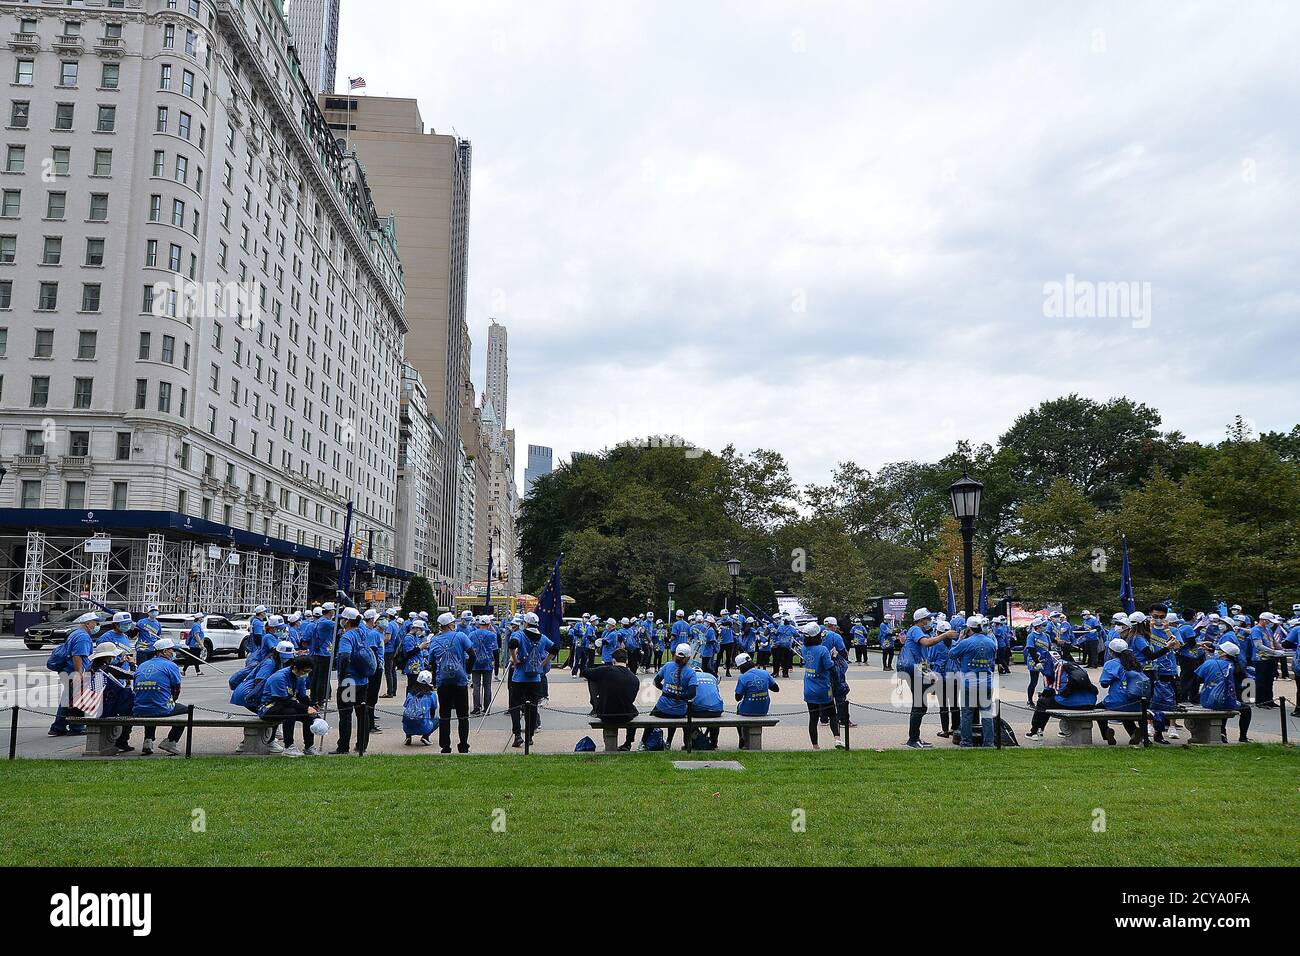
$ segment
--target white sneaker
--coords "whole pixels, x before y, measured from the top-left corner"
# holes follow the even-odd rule
[[[242,740],[237,746],[235,753],[238,754],[243,754],[245,751],[245,746]]]
[[[267,744],[269,752],[275,754],[283,753],[285,750],[284,746],[277,741],[273,740]]]
[[[300,757],[304,756],[304,752],[295,746],[283,748],[282,755],[286,757]]]
[[[151,755],[153,752],[152,742],[147,739],[142,743],[141,754],[144,755]]]
[[[1166,736],[1171,740],[1177,740],[1181,738],[1176,727],[1170,724]]]
[[[172,755],[179,755],[181,752],[177,743],[165,738],[165,740],[158,745],[160,750]]]
[[[314,745],[305,749],[304,754],[306,756],[317,756],[321,753]]]
[[[1032,732],[1026,735],[1027,739],[1038,740],[1042,740],[1044,735],[1040,732]]]
[[[843,741],[836,737],[834,745],[836,749],[844,749],[845,745],[844,745]]]

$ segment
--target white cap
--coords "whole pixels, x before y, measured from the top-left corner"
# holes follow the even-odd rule
[[[676,614],[677,617],[683,617],[685,616],[685,612],[681,609],[677,609]]]
[[[806,636],[813,636],[821,633],[821,626],[814,622],[809,622],[800,627],[800,632]]]
[[[743,652],[736,657],[735,662],[736,666],[742,666],[749,663],[751,659],[749,654]]]
[[[376,608],[368,608],[362,616],[365,620],[370,621],[378,620],[379,612]]]
[[[154,652],[160,652],[166,650],[172,650],[177,646],[170,638],[162,638],[155,643],[154,648]]]
[[[921,607],[915,611],[912,617],[913,621],[916,622],[932,617],[932,613],[926,607]]]
[[[1128,616],[1127,621],[1130,625],[1144,623],[1148,619],[1144,612],[1136,611],[1129,615]]]
[[[1037,627],[1045,625],[1046,621],[1042,616],[1036,616],[1031,620],[1030,627]]]
[[[530,612],[524,615],[524,620],[527,625],[536,626],[540,625],[540,620],[537,614]]]
[[[437,624],[441,627],[446,627],[455,623],[456,619],[454,615],[450,612],[445,612],[437,617]]]
[[[259,614],[266,613],[268,609],[265,605],[257,605],[254,609],[253,614]]]
[[[114,613],[112,617],[112,623],[116,625],[122,623],[134,623],[130,612],[126,611],[120,611]]]
[[[121,648],[116,643],[110,642],[101,642],[94,647],[91,657],[92,661],[103,657],[115,657],[121,652]]]
[[[690,657],[692,653],[691,646],[687,643],[684,642],[677,645],[674,652],[675,656],[682,657]]]
[[[318,737],[323,737],[329,733],[329,726],[323,718],[317,717],[311,724],[312,734]]]
[[[622,617],[619,622],[620,625],[625,626],[630,623],[628,617]]]
[[[324,612],[323,607],[318,606],[313,608],[311,612],[313,617],[319,617],[323,616]]]
[[[428,625],[425,620],[418,618],[411,622],[410,629],[413,631],[427,629]]]
[[[982,627],[987,621],[987,619],[981,615],[976,614],[969,617],[966,622],[968,628]]]
[[[824,619],[824,625],[829,626],[838,626],[838,622],[836,618],[832,616],[829,616]]]
[[[463,619],[470,619],[473,617],[472,612],[468,610],[461,611],[460,617]]]
[[[426,610],[422,610],[418,612],[418,616],[423,619],[427,621],[430,616],[429,612]]]
[[[1127,615],[1122,612],[1118,612],[1112,615],[1112,623],[1127,624],[1128,620]]]
[[[400,608],[395,606],[393,607],[389,607],[386,612],[387,615],[395,617],[400,616]]]
[[[417,675],[416,682],[422,684],[429,686],[433,686],[433,674],[428,670],[423,670]]]
[[[1259,620],[1262,622],[1267,622],[1271,623],[1279,620],[1279,618],[1271,612],[1264,611],[1259,616]],[[115,620],[116,622],[116,615]]]
[[[276,648],[276,653],[283,655],[291,655],[295,654],[297,649],[295,645],[292,641],[286,639],[277,643]]]
[[[1119,654],[1129,649],[1128,643],[1124,640],[1120,638],[1113,638],[1108,644],[1109,649],[1114,653]]]
[[[271,615],[268,620],[268,626],[272,629],[276,629],[284,626],[285,622],[283,617],[279,615]]]
[[[97,623],[99,622],[99,618],[97,612],[87,612],[84,613],[76,619],[76,624]]]
[[[746,623],[751,624],[755,623],[755,619],[752,617],[747,617],[745,620]]]
[[[407,618],[409,620],[415,620],[419,616],[416,611],[412,611],[408,613]]]
[[[154,604],[149,604],[146,609],[147,612],[151,612],[158,611],[159,609],[158,605]]]
[[[1229,641],[1221,645],[1219,649],[1224,653],[1231,657],[1237,657],[1240,652],[1240,648],[1234,643]]]
[[[321,609],[322,613],[331,612],[336,610],[336,606],[334,602],[326,602],[321,605]]]
[[[340,613],[340,617],[346,620],[358,620],[361,616],[359,611],[357,609],[350,607],[346,607]]]
[[[1235,605],[1231,605],[1230,610],[1241,610],[1242,606],[1239,604],[1233,604]]]
[[[295,611],[288,616],[287,621],[292,624],[297,623],[301,620],[302,616],[301,612]]]
[[[618,622],[612,617],[607,619],[605,623],[608,625],[616,625]]]

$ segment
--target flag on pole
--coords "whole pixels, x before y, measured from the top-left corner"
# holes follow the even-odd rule
[[[563,619],[563,607],[560,568],[563,557],[562,552],[555,563],[550,579],[539,597],[538,605],[539,631],[558,645]]]
[[[365,89],[367,84],[364,77],[358,77],[356,78],[349,78],[349,87],[352,92],[360,89]]]
[[[1136,606],[1131,578],[1130,562],[1126,535],[1122,537],[1123,553],[1120,592],[1119,597],[1124,610],[1130,614],[1136,612]]]
[[[983,568],[981,571],[981,579],[978,606],[978,613],[982,616],[987,616],[988,612],[988,599],[987,584]]]
[[[948,572],[947,597],[947,615],[949,619],[953,618],[957,612],[955,593],[951,569]]]

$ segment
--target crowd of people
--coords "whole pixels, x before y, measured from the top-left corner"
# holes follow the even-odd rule
[[[1145,742],[1148,715],[1157,744],[1179,739],[1178,710],[1184,704],[1238,714],[1239,739],[1246,742],[1253,708],[1275,708],[1274,682],[1287,679],[1288,654],[1295,657],[1294,675],[1300,699],[1300,604],[1289,621],[1267,611],[1252,619],[1238,607],[1182,618],[1165,604],[1112,616],[1108,627],[1089,609],[1076,626],[1060,611],[1033,617],[1021,642],[1005,617],[946,615],[918,608],[906,632],[886,618],[874,633],[856,616],[844,630],[835,617],[798,624],[790,617],[677,611],[671,626],[649,613],[616,619],[588,613],[572,621],[556,643],[541,633],[537,615],[451,614],[350,607],[327,602],[283,615],[258,605],[250,620],[246,660],[229,681],[232,703],[274,724],[264,741],[269,750],[291,756],[315,755],[331,706],[337,718],[336,754],[365,753],[372,735],[381,733],[378,700],[404,694],[401,728],[408,746],[431,746],[435,730],[441,752],[451,753],[454,721],[457,752],[470,752],[470,719],[490,713],[503,670],[514,748],[531,745],[548,695],[548,671],[568,652],[562,667],[588,681],[592,715],[621,727],[638,716],[639,673],[650,673],[659,696],[649,716],[669,719],[717,717],[725,710],[719,679],[737,673],[734,695],[737,714],[764,717],[799,658],[810,741],[818,749],[823,725],[840,748],[842,728],[851,727],[847,676],[850,660],[865,666],[868,645],[879,646],[885,670],[896,670],[912,691],[906,747],[929,748],[920,735],[930,693],[937,699],[941,736],[965,747],[995,744],[993,675],[1011,673],[1013,649],[1022,649],[1028,677],[1026,706],[1033,709],[1028,737],[1040,740],[1053,710],[1096,710],[1135,716],[1121,719],[1132,746]],[[182,683],[191,667],[202,674],[203,617],[191,614],[180,640],[165,637],[154,606],[137,621],[129,612],[83,614],[67,641],[57,647],[46,665],[64,675],[66,690],[49,731],[53,737],[84,733],[83,716],[173,718],[187,712],[180,702]],[[156,749],[176,754],[184,725],[176,723]],[[114,742],[118,752],[131,753],[131,726],[124,723]],[[142,754],[155,751],[156,727],[145,723]],[[1098,721],[1109,744],[1118,742],[1107,721]],[[656,741],[648,728],[640,746],[651,750]],[[621,750],[635,743],[630,729]]]

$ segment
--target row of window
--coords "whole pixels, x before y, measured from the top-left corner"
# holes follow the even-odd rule
[[[72,149],[68,147],[54,146],[48,159],[42,160],[42,176],[69,176],[72,172]],[[113,165],[113,150],[108,148],[95,148],[93,152],[92,160],[89,169],[90,176],[107,177],[112,175]],[[7,147],[5,171],[9,173],[21,173],[26,171],[27,161],[27,149],[24,145],[11,144]],[[5,192],[18,192],[18,190],[8,190]]]
[[[67,193],[63,191],[49,191],[46,195],[45,219],[51,221],[63,221],[67,216]],[[109,212],[109,196],[105,193],[90,193],[86,216],[86,220],[92,222],[107,222]],[[9,246],[10,254],[16,247],[16,236],[6,236],[13,241]],[[21,209],[21,196],[13,199],[15,209]],[[13,258],[0,258],[0,262],[14,262]]]
[[[59,307],[59,297],[60,283],[56,281],[42,281],[37,284],[37,295],[34,307],[37,312],[47,313],[57,311]],[[102,285],[98,283],[82,283],[80,305],[78,311],[85,313],[97,313],[101,311],[102,303]],[[13,281],[0,279],[0,309],[11,309],[13,305]]]
[[[39,479],[24,479],[19,482],[19,507],[31,509],[43,507],[43,481]],[[64,484],[62,507],[75,510],[85,510],[87,501],[87,482],[83,480],[66,480]],[[109,495],[110,509],[115,510],[127,510],[130,492],[126,481],[114,481],[110,483]]]

